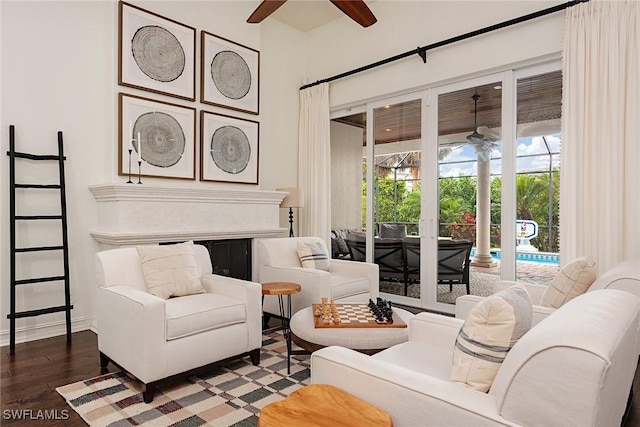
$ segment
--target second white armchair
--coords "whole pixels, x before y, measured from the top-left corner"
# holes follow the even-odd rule
[[[260,282],[293,282],[301,285],[301,293],[292,296],[292,314],[315,303],[320,303],[322,296],[345,302],[367,302],[370,297],[374,299],[378,296],[379,282],[378,266],[375,264],[345,260],[329,259],[329,270],[325,270],[303,267],[298,254],[298,243],[320,245],[329,258],[330,254],[323,240],[317,237],[299,237],[295,238],[284,238],[264,239],[257,242],[258,252],[259,276]],[[264,312],[279,316],[279,308],[277,298],[268,296],[264,300]]]

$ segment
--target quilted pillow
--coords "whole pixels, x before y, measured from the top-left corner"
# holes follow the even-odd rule
[[[329,271],[330,265],[328,256],[323,246],[320,242],[310,243],[304,243],[298,240],[297,247],[298,256],[303,268],[308,268]]]
[[[336,240],[341,254],[349,254],[349,250],[347,245],[345,239],[347,235],[347,231],[345,230],[338,230]]]
[[[456,339],[453,355],[453,364],[450,378],[452,382],[461,383],[469,388],[483,392],[487,392],[490,388],[501,364],[512,347],[531,328],[532,316],[532,304],[527,291],[522,285],[516,285],[486,298],[474,306],[468,316]]]
[[[333,252],[337,255],[349,255],[349,250],[347,245],[345,239],[347,235],[347,230],[341,229],[335,229],[331,231],[332,245]]]
[[[586,292],[589,288],[596,278],[596,263],[590,256],[577,258],[563,267],[560,271],[554,278],[552,282],[548,287],[543,295],[540,305],[554,308],[558,308],[568,301]]]
[[[137,249],[140,259],[142,270],[149,293],[165,299],[172,297],[196,294],[206,292],[200,283],[198,268],[193,249],[193,241],[179,244],[156,246],[138,246]]]

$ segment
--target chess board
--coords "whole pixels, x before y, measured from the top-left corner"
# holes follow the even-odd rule
[[[406,324],[394,311],[393,316],[393,323],[389,323],[385,321],[381,322],[376,321],[367,304],[336,304],[339,317],[341,323],[331,323],[327,324],[323,323],[322,316],[314,316],[314,324],[315,328],[407,328]],[[312,311],[312,315],[318,308],[321,312],[321,304],[313,304]]]

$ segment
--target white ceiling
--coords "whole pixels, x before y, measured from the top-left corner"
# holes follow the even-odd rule
[[[346,16],[328,0],[288,0],[267,19],[276,19],[279,21],[304,32],[310,31],[316,28],[341,17]],[[260,4],[261,0],[255,1],[255,8]],[[366,2],[369,6],[374,0],[368,0]],[[357,25],[354,21],[354,25]]]

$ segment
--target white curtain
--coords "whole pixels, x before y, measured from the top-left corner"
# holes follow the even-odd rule
[[[324,83],[300,91],[299,144],[299,186],[303,188],[305,193],[305,206],[300,210],[299,227],[299,235],[304,236],[316,236],[322,238],[329,246],[330,242],[331,194],[330,128],[329,103],[329,83]]]
[[[560,249],[562,266],[577,256],[590,255],[596,260],[600,274],[623,259],[640,259],[640,3],[636,1],[610,1],[593,0],[568,9],[565,23],[563,105],[563,134],[560,197]]]

